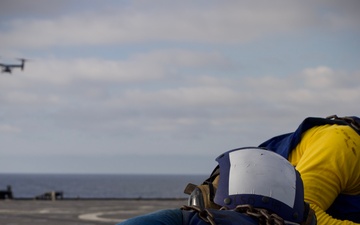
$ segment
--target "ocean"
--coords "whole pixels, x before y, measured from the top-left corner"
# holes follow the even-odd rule
[[[90,174],[0,174],[0,190],[6,190],[7,186],[11,186],[14,198],[34,198],[46,192],[55,191],[62,191],[64,198],[79,198],[83,199],[92,198],[139,198],[143,199],[154,198],[186,198],[189,196],[182,192],[188,183],[201,184],[207,177],[207,175],[142,175]]]

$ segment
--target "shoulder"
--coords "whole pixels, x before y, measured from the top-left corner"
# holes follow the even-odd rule
[[[337,147],[344,148],[355,149],[360,147],[360,137],[354,129],[349,126],[345,125],[324,125],[322,126],[317,126],[310,129],[304,133],[301,142],[305,143],[309,145],[315,145],[313,144],[320,145],[317,147],[321,147],[325,146],[327,150],[328,149],[332,149]],[[330,148],[329,146],[334,146]]]
[[[295,155],[299,155],[298,159],[302,162],[300,166],[298,164],[297,169],[302,170],[306,168],[310,171],[317,171],[323,173],[327,172],[329,177],[340,179],[343,188],[349,185],[346,184],[348,180],[354,180],[353,177],[359,173],[352,172],[360,169],[360,137],[354,129],[345,125],[325,125],[312,128],[306,132],[305,132],[299,145],[295,150]]]

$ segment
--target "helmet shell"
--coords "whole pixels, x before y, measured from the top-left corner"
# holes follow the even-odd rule
[[[252,147],[246,147],[232,150],[225,153],[216,158],[220,168],[220,177],[218,187],[214,198],[214,202],[219,205],[233,209],[238,205],[249,204],[257,208],[264,208],[280,216],[285,220],[300,223],[302,222],[304,214],[304,202],[303,183],[297,170],[283,157],[271,151],[262,148]]]

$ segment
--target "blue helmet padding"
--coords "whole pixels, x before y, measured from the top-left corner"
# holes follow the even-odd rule
[[[249,204],[257,208],[264,208],[280,216],[285,220],[300,223],[303,221],[304,213],[304,201],[303,184],[300,175],[290,163],[286,160],[285,160],[291,167],[294,171],[295,187],[291,184],[295,191],[288,197],[293,198],[291,204],[287,203],[282,199],[273,196],[258,194],[255,190],[253,194],[246,191],[243,193],[229,194],[230,187],[229,177],[230,179],[230,167],[232,166],[230,160],[230,153],[237,151],[248,150],[255,150],[268,151],[264,149],[256,147],[246,147],[228,151],[217,157],[216,161],[218,161],[220,169],[220,177],[218,187],[214,199],[214,203],[233,209],[238,205]],[[269,153],[274,154],[275,158],[282,156],[268,150]],[[284,171],[279,171],[279,176],[281,176]],[[266,183],[262,184],[260,181],[258,184],[265,185],[266,187]],[[260,179],[254,176],[253,179]],[[269,187],[269,192],[271,192],[271,187]],[[242,169],[241,166],[236,169]],[[242,170],[240,174],[244,174]],[[244,178],[249,180],[249,177]],[[280,194],[273,194],[278,196]],[[247,180],[243,181],[247,183]],[[286,168],[288,165],[285,165]]]

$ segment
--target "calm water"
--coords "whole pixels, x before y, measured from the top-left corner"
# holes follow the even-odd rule
[[[206,175],[108,175],[62,174],[0,174],[0,190],[6,189],[7,185],[11,185],[14,198],[33,198],[46,192],[53,191],[63,191],[64,198],[186,198],[187,194],[183,194],[184,187],[189,183],[201,184],[207,177]]]

